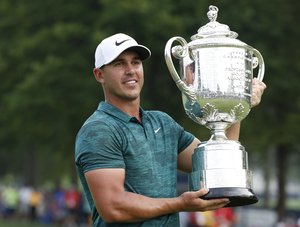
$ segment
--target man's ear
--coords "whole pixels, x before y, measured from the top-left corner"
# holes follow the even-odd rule
[[[94,68],[93,71],[94,76],[96,80],[100,83],[104,82],[103,81],[103,75],[102,70],[98,68]]]

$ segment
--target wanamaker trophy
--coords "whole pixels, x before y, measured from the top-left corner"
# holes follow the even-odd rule
[[[248,167],[248,155],[245,149],[238,141],[228,140],[226,136],[226,129],[235,123],[243,120],[249,113],[251,106],[251,100],[253,73],[253,69],[258,66],[257,80],[262,81],[264,75],[265,67],[263,58],[259,51],[237,39],[238,34],[230,30],[228,26],[217,22],[218,7],[209,6],[208,17],[210,22],[199,28],[197,34],[193,35],[189,44],[184,38],[177,36],[169,39],[165,47],[165,60],[170,73],[177,86],[182,93],[183,106],[188,117],[197,123],[206,127],[211,131],[211,138],[207,141],[201,142],[195,150],[192,159],[192,171],[189,175],[189,188],[194,191],[203,188],[209,188],[209,193],[202,197],[206,199],[229,198],[230,202],[227,207],[241,206],[255,203],[259,201],[253,191],[253,184],[252,173]],[[179,75],[173,63],[172,57],[179,59]],[[179,45],[172,47],[175,40]]]

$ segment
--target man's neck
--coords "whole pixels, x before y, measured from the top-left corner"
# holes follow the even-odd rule
[[[140,99],[135,99],[137,100],[127,101],[123,101],[119,102],[111,100],[106,100],[106,102],[111,104],[112,105],[116,107],[128,115],[132,117],[134,117],[139,121],[141,122],[140,109]]]

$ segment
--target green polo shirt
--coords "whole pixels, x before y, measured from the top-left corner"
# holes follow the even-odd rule
[[[109,224],[104,222],[96,211],[84,174],[90,170],[102,168],[121,168],[125,169],[125,190],[131,192],[155,198],[169,198],[177,196],[176,183],[177,185],[177,159],[178,153],[185,149],[193,141],[194,136],[187,132],[168,115],[160,111],[145,111],[141,108],[142,123],[138,122],[136,118],[129,116],[115,107],[105,102],[101,102],[95,112],[89,117],[80,130],[76,138],[75,155],[75,159],[77,170],[85,192],[92,210],[93,226],[179,226],[179,219],[178,214],[171,214],[148,220],[141,223],[127,224],[123,223]]]

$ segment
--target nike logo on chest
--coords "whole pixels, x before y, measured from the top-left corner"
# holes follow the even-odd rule
[[[154,129],[155,134],[159,132],[161,128],[160,127],[158,128],[155,130]]]

